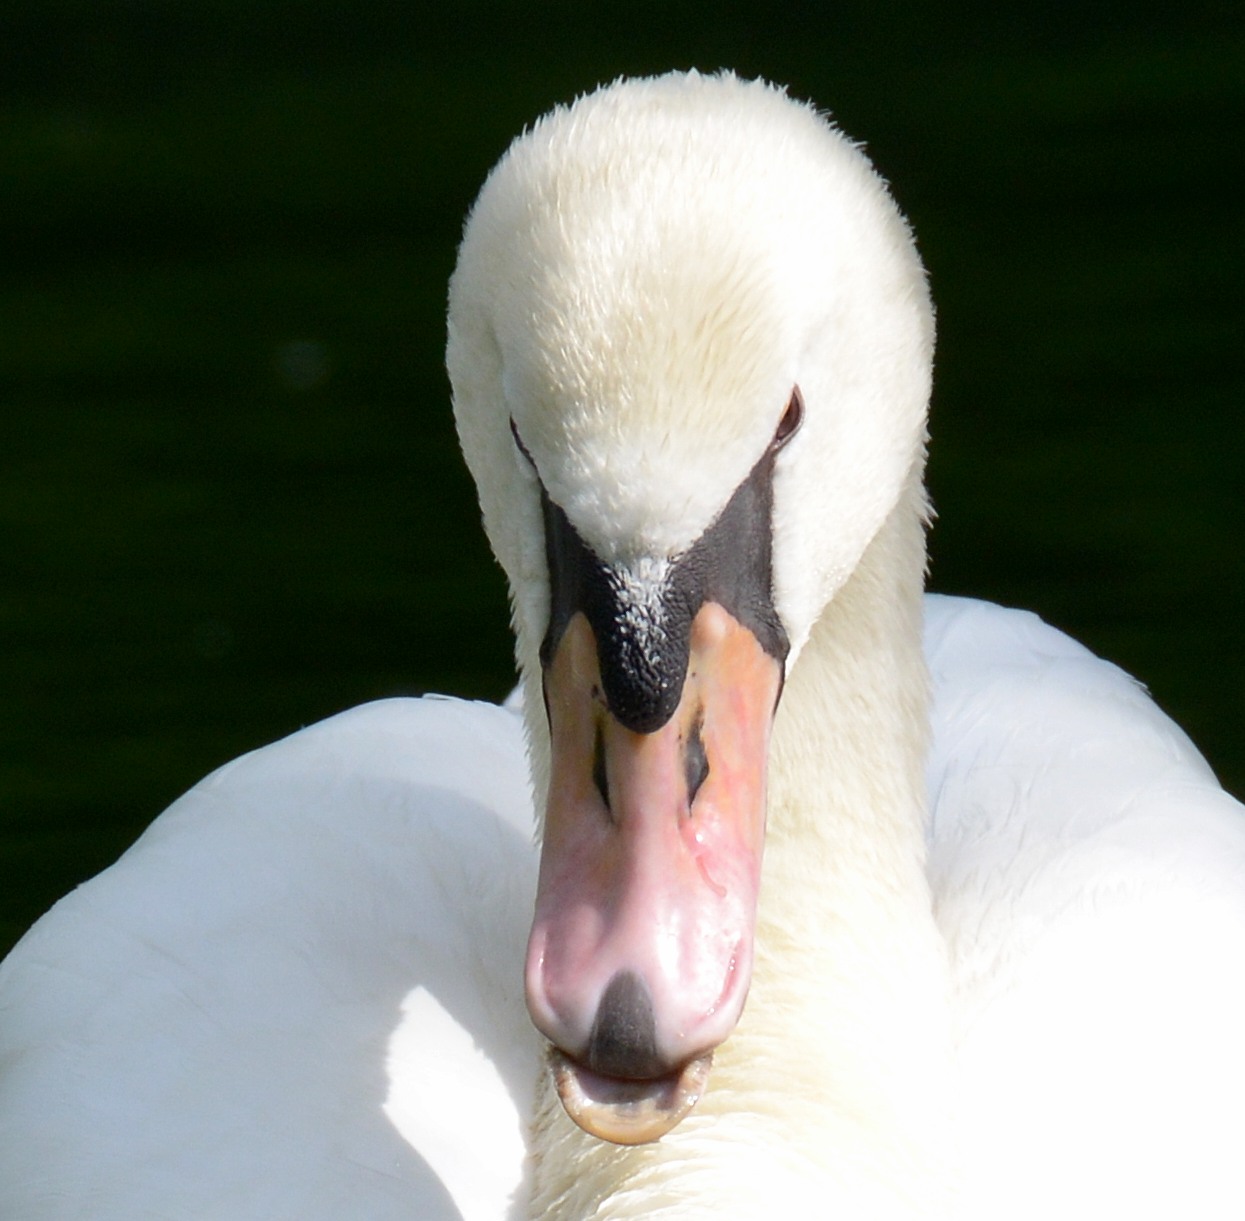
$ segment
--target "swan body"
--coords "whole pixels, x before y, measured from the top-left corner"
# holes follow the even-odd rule
[[[226,766],[172,807],[117,865],[61,902],[0,966],[0,1215],[28,1219],[355,1217],[859,1217],[1240,1216],[1245,1201],[1234,1170],[1245,1076],[1245,820],[1187,739],[1129,678],[1030,616],[960,599],[925,597],[923,461],[933,325],[923,275],[905,225],[863,156],[812,112],[767,86],[692,74],[614,85],[537,124],[498,165],[472,211],[451,290],[449,360],[460,438],[513,600],[523,713],[432,698],[358,708]],[[661,1139],[625,1148],[627,1116],[712,1056],[707,1087],[664,1118]],[[564,1075],[545,1071],[547,1039]]]
[[[60,902],[0,965],[0,1216],[7,1218],[318,1218],[501,1217],[523,1161],[521,1117],[528,1108],[538,1044],[524,1011],[517,971],[534,879],[532,809],[517,716],[492,706],[428,698],[365,705],[224,766],[176,802],[113,867]],[[440,1089],[448,1039],[455,1089]],[[472,1137],[436,1147],[446,1130]],[[490,1105],[466,1108],[474,1093]],[[501,1159],[479,1157],[481,1142]]]
[[[515,972],[535,884],[534,821],[517,714],[489,706],[428,698],[369,704],[222,767],[175,804],[115,866],[56,905],[0,967],[0,1212],[30,1221],[143,1217],[502,1218],[523,1188],[523,1126],[540,1059]],[[1242,937],[1240,809],[1218,786],[1193,746],[1129,678],[1029,615],[961,599],[927,597],[925,636],[936,710],[929,768],[933,890],[958,989],[964,1078],[978,1107],[979,1195],[1020,1215],[1042,1215],[1038,1165],[1077,1165],[1115,1129],[1123,1178],[1081,1167],[1071,1181],[1149,1210],[1155,1173],[1143,1174],[1135,1126],[1158,1121],[1185,1161],[1157,1179],[1207,1204],[1202,1216],[1229,1215],[1225,1178],[1240,1122],[1214,1062],[1241,1012],[1240,977],[1222,969]],[[1045,789],[1022,787],[1036,760],[1067,757],[1070,741],[1087,756],[1093,815],[1073,820],[1057,774]],[[1060,976],[1086,935],[1113,941],[1123,968],[1095,980],[1093,951]],[[1058,851],[1023,829],[1054,824],[1061,830]],[[1093,691],[1091,730],[1066,718]],[[1015,897],[1037,880],[1036,911],[1017,911]],[[1220,1172],[1186,1180],[1188,1156]],[[1049,1173],[1051,1194],[1064,1194],[1069,1176]],[[1019,1182],[1035,1207],[1016,1207]],[[1104,902],[1121,917],[1103,927]]]
[[[535,890],[534,822],[518,714],[490,706],[432,698],[384,701],[344,713],[226,765],[174,804],[116,865],[57,904],[0,967],[0,1215],[30,1221],[112,1221],[149,1216],[184,1219],[497,1218],[524,1215],[524,1129],[541,1058],[516,971]],[[957,985],[962,1077],[976,1109],[975,1216],[1082,1216],[1102,1216],[1103,1198],[1140,1216],[1232,1216],[1238,1103],[1216,1060],[1234,1044],[1242,1007],[1240,974],[1228,971],[1243,933],[1241,814],[1188,741],[1130,678],[1030,615],[964,599],[927,597],[924,633],[936,711],[929,767],[932,886]],[[1070,741],[1083,752],[1096,800],[1076,819],[1060,783],[1026,789],[1036,759],[1066,759]],[[1067,719],[1092,691],[1091,727]],[[1059,849],[1023,828],[1059,826]],[[1067,1191],[1092,1193],[1081,1210],[1068,1204]],[[1101,976],[1104,942],[1117,966]],[[1172,1161],[1146,1164],[1157,1144]],[[1027,886],[1035,911],[1016,910]]]

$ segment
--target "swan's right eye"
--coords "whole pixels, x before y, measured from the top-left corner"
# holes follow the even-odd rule
[[[772,444],[775,450],[780,448],[797,432],[803,421],[804,413],[804,403],[800,389],[797,384],[793,389],[787,406],[779,422]]]

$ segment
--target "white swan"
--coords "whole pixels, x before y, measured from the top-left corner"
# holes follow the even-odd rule
[[[384,702],[342,715],[220,769],[170,809],[117,865],[58,904],[0,967],[0,1216],[17,1220],[216,1218],[939,1216],[974,1217],[1241,1216],[1245,1198],[1235,1166],[1245,1133],[1245,821],[1187,740],[1128,678],[1029,616],[956,599],[922,599],[924,502],[921,479],[932,326],[922,272],[904,224],[863,156],[811,111],[763,84],[692,74],[615,85],[550,116],[514,144],[475,204],[451,292],[449,360],[459,429],[494,548],[511,581],[532,773],[549,815],[539,878],[520,719],[506,710],[441,700]],[[625,1074],[665,1136],[628,1149],[586,1134],[566,1117],[526,1010],[563,1049],[562,1094],[585,1126],[627,1139],[632,1107],[593,1100]]]

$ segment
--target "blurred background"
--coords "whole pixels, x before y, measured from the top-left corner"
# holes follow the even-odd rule
[[[444,294],[465,209],[509,139],[549,106],[617,76],[693,66],[771,77],[827,109],[867,147],[914,223],[938,301],[940,329],[930,478],[940,516],[933,537],[932,587],[1030,607],[1137,675],[1195,738],[1230,789],[1245,793],[1245,668],[1240,633],[1245,617],[1245,289],[1245,34],[1235,2],[919,3],[915,0],[715,4],[465,0],[432,15],[430,5],[331,0],[42,0],[0,8],[0,951],[62,893],[112,860],[170,800],[224,760],[365,699],[435,690],[497,699],[513,682],[505,598],[453,439],[442,361]]]

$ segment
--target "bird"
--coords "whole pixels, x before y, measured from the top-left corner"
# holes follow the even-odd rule
[[[1236,1164],[1245,1131],[1245,817],[1192,744],[1135,680],[1029,613],[924,592],[929,507],[923,482],[934,329],[928,285],[909,227],[863,152],[815,109],[765,81],[681,72],[614,82],[551,112],[516,139],[486,180],[467,220],[449,295],[447,358],[458,437],[510,595],[520,684],[504,707],[433,697],[364,704],[225,765],[173,804],[114,866],[61,901],[0,965],[0,1215],[31,1221],[138,1218],[597,1218],[1241,1216],[1245,1203]]]

